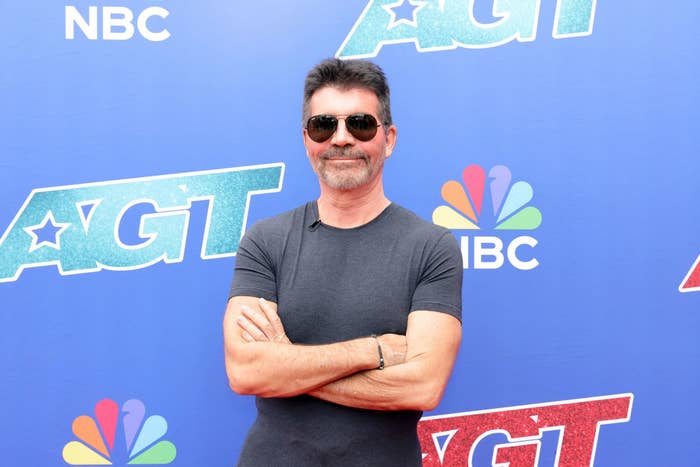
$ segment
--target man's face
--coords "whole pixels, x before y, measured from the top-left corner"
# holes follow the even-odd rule
[[[386,129],[383,124],[377,129],[377,134],[369,141],[360,141],[347,131],[344,118],[340,118],[336,132],[327,140],[319,143],[314,141],[309,137],[306,129],[303,130],[304,142],[310,162],[321,183],[338,190],[351,190],[364,186],[381,177],[384,160],[391,155],[396,139],[396,130],[393,125]],[[380,124],[378,99],[372,91],[359,88],[343,90],[328,86],[319,89],[312,96],[309,103],[309,117],[317,115],[330,115],[341,117],[359,113],[371,114]]]

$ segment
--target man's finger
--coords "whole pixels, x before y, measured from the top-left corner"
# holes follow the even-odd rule
[[[243,331],[248,333],[255,341],[269,341],[270,339],[256,326],[244,316],[239,316],[236,321],[238,325]]]
[[[273,329],[276,336],[286,335],[284,328],[280,319],[275,309],[263,298],[259,298],[259,302],[261,310],[263,311]]]
[[[265,334],[268,340],[273,340],[276,335],[275,330],[271,324],[265,313],[262,313],[244,305],[241,309],[243,315],[255,325],[259,330]]]

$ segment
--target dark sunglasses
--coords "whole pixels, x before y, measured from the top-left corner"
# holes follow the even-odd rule
[[[373,139],[377,132],[377,128],[381,126],[373,115],[362,113],[347,115],[349,116],[319,115],[313,116],[308,119],[306,126],[307,133],[312,140],[318,143],[326,141],[334,134],[337,129],[339,120],[344,119],[347,131],[357,140],[365,142]]]

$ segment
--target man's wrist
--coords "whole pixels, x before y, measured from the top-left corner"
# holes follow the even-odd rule
[[[367,336],[343,343],[345,344],[351,359],[358,363],[358,358],[361,359],[361,368],[358,368],[358,371],[365,371],[378,369],[379,365],[377,338],[371,336]]]
[[[375,368],[382,371],[385,367],[385,362],[381,344],[376,334],[372,334],[371,338],[372,337],[376,343],[378,356],[378,366]]]

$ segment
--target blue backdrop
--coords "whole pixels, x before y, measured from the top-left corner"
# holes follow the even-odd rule
[[[3,407],[0,465],[27,466],[97,462],[217,466],[233,465],[254,415],[253,399],[230,392],[224,371],[221,323],[240,234],[255,221],[292,208],[319,195],[301,140],[301,90],[306,71],[326,56],[373,57],[389,76],[399,143],[384,172],[387,196],[425,218],[451,227],[465,252],[463,343],[445,399],[420,425],[426,465],[587,466],[631,466],[698,465],[694,444],[700,384],[700,271],[693,265],[700,254],[699,63],[694,31],[700,19],[697,2],[558,0],[443,0],[251,2],[159,0],[75,1],[69,4],[11,1],[2,5],[0,168],[0,397]],[[480,433],[480,416],[499,420]]]

